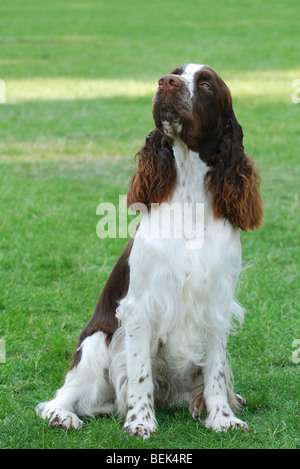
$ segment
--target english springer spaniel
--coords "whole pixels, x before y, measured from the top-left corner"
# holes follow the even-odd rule
[[[188,64],[161,78],[153,100],[153,114],[156,128],[146,138],[145,144],[137,154],[138,164],[128,192],[128,204],[144,212],[135,235],[130,241],[114,268],[100,296],[94,314],[81,334],[74,358],[63,385],[57,392],[53,400],[37,405],[37,412],[44,419],[49,418],[49,426],[80,429],[83,423],[78,417],[117,412],[125,418],[124,429],[131,434],[145,438],[157,429],[154,406],[160,402],[173,404],[187,402],[192,416],[197,419],[204,413],[206,427],[220,432],[236,426],[248,431],[248,425],[233,414],[246,400],[233,392],[231,374],[226,355],[227,338],[235,321],[242,322],[244,310],[235,298],[235,288],[242,269],[240,230],[248,231],[262,225],[263,207],[258,188],[259,178],[251,158],[245,155],[243,145],[243,133],[233,111],[230,91],[216,72],[206,65]],[[169,236],[162,236],[162,229],[169,227]],[[172,215],[170,208],[174,203],[177,209]],[[191,227],[186,234],[183,224]],[[196,206],[205,207],[196,211]]]

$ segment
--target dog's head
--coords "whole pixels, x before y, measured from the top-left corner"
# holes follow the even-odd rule
[[[225,83],[213,69],[206,65],[190,64],[177,68],[170,74],[166,75],[159,79],[159,86],[153,98],[153,115],[156,126],[164,135],[171,145],[176,138],[181,139],[190,149],[199,153],[201,158],[205,160],[210,156],[204,149],[204,142],[216,141],[216,135],[219,137],[232,119],[233,115],[231,94]]]

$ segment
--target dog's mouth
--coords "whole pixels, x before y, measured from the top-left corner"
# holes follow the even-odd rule
[[[178,112],[176,108],[167,105],[163,102],[159,109],[159,113],[161,129],[166,136],[170,137],[174,136],[179,135],[182,129],[182,121]]]
[[[159,107],[159,112],[161,120],[162,121],[167,121],[171,123],[172,122],[180,120],[180,116],[178,111],[174,106],[166,104],[163,100]]]
[[[164,92],[159,87],[153,98],[153,115],[156,126],[167,137],[173,137],[180,136],[183,128],[187,126],[192,119],[192,106],[190,101],[183,98],[182,93],[170,92]]]

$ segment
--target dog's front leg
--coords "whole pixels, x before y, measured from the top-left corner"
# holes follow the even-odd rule
[[[233,412],[228,401],[229,390],[228,385],[229,378],[228,373],[229,370],[226,357],[226,338],[222,338],[212,337],[210,341],[210,346],[207,352],[207,360],[206,365],[202,368],[204,383],[204,390],[203,394],[207,411],[206,426],[216,431],[226,431],[227,429],[236,427],[248,431],[249,429],[248,425],[236,417]]]
[[[125,320],[126,340],[127,374],[128,381],[127,398],[128,409],[124,429],[136,436],[144,439],[149,437],[151,432],[155,432],[156,428],[156,422],[154,410],[153,384],[152,377],[150,346],[151,334],[149,325],[145,325],[140,321],[135,313],[128,315]]]

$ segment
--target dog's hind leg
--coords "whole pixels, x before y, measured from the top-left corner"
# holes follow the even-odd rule
[[[67,373],[64,384],[57,392],[53,400],[41,403],[35,408],[38,415],[45,419],[49,419],[49,426],[55,427],[59,426],[65,429],[73,428],[80,429],[83,423],[77,416],[90,416],[103,413],[109,413],[114,411],[114,391],[112,386],[109,382],[109,378],[110,356],[106,341],[106,333],[99,331],[85,338],[77,352],[80,357],[79,362],[73,365]]]

